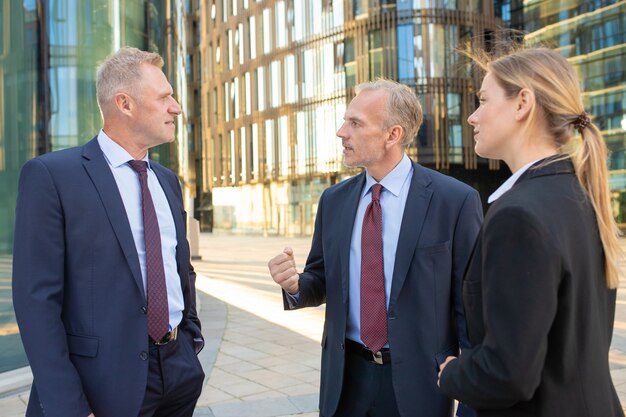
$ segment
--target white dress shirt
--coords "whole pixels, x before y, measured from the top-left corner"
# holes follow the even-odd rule
[[[519,169],[508,178],[495,192],[490,195],[488,199],[488,203],[491,204],[512,188],[523,173],[529,169],[530,167],[543,158],[531,162],[525,165]]]
[[[380,198],[382,211],[383,254],[386,303],[387,310],[389,306],[389,299],[396,256],[396,251],[405,207],[413,173],[413,166],[406,153],[396,167],[379,182],[383,187]],[[361,195],[353,227],[350,251],[349,270],[349,308],[346,334],[347,338],[364,344],[360,336],[360,293],[361,271],[361,240],[363,220],[367,206],[371,201],[371,186],[377,183],[372,176],[366,173],[366,180]]]
[[[143,219],[141,199],[141,188],[138,175],[127,163],[134,159],[126,150],[107,136],[105,132],[101,129],[97,139],[112,172],[122,199],[128,219],[138,255],[144,288],[144,294],[146,294],[146,260]],[[157,217],[161,239],[162,253],[167,290],[169,311],[170,329],[174,328],[181,322],[184,303],[180,279],[177,268],[176,253],[177,242],[175,225],[170,207],[165,194],[154,172],[151,168],[147,154],[143,160],[148,163],[148,185],[154,205]]]

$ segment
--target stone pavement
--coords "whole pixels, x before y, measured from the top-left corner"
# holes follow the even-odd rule
[[[201,260],[193,262],[199,276],[197,284],[199,306],[206,346],[199,356],[206,373],[205,387],[197,405],[194,417],[317,417],[320,361],[320,341],[323,323],[323,307],[289,312],[283,311],[281,293],[267,273],[266,261],[287,246],[292,246],[300,271],[309,249],[310,238],[257,237],[202,234],[200,241]],[[614,335],[610,356],[613,379],[623,404],[626,404],[626,280],[619,291]],[[23,417],[27,398],[28,367],[4,374],[0,380],[0,417]]]

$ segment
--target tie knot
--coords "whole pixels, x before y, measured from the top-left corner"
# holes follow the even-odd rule
[[[372,201],[379,201],[380,199],[380,195],[383,187],[381,186],[383,185],[376,183],[378,184],[374,184],[371,188],[372,196]]]
[[[128,163],[132,169],[136,171],[138,173],[143,173],[147,172],[147,162],[146,162],[142,160],[132,160],[128,162]]]

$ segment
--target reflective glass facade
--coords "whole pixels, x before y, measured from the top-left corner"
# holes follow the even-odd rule
[[[582,2],[574,1],[535,1],[525,3],[523,18],[525,29],[530,32],[525,38],[530,41],[543,43],[561,52],[574,65],[582,82],[583,94],[586,111],[590,113],[603,134],[610,151],[609,165],[610,171],[610,185],[613,192],[615,214],[622,228],[626,228],[626,70],[624,66],[626,62],[626,1],[606,0],[598,0]]]
[[[496,163],[480,160],[474,153],[470,127],[464,121],[475,108],[475,89],[478,81],[463,58],[454,52],[457,46],[473,40],[475,46],[483,46],[484,39],[491,39],[500,22],[494,15],[493,2],[480,0],[331,0],[327,1],[309,0],[211,0],[202,5],[201,14],[206,21],[202,50],[203,79],[201,92],[203,137],[203,185],[205,214],[212,217],[212,227],[238,232],[261,232],[266,234],[307,235],[312,232],[317,202],[323,189],[360,171],[343,167],[341,144],[335,133],[341,123],[347,104],[354,95],[354,85],[381,77],[398,80],[416,90],[424,108],[425,122],[408,153],[423,164],[452,174],[479,188],[488,188],[507,174]]]
[[[194,145],[189,141],[190,133],[194,133],[192,114],[186,107],[194,102],[188,99],[188,68],[190,61],[187,50],[186,27],[194,2],[177,0],[3,0],[0,10],[0,372],[26,365],[11,302],[11,259],[16,195],[19,172],[24,162],[40,154],[85,143],[98,133],[102,123],[96,99],[95,86],[96,67],[107,55],[125,45],[157,51],[166,58],[165,70],[181,103],[185,116],[178,125],[177,142],[155,149],[154,158],[176,170],[184,181],[186,197],[193,197],[196,188],[193,179],[189,180],[189,156]]]

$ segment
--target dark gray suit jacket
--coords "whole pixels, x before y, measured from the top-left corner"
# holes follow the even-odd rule
[[[608,353],[612,335],[616,292],[606,288],[603,253],[594,212],[575,175],[570,159],[546,164],[539,162],[522,175],[513,188],[494,203],[488,212],[463,285],[463,292],[470,339],[475,348],[464,350],[460,358],[450,363],[442,374],[441,387],[447,394],[475,408],[480,417],[608,417],[624,416],[609,373]]]
[[[91,409],[97,417],[132,417],[138,414],[146,389],[148,369],[148,348],[146,302],[138,257],[125,209],[113,175],[95,137],[84,146],[43,155],[26,163],[21,172],[17,205],[13,269],[13,300],[21,335],[34,378],[26,416],[86,417]],[[178,242],[176,256],[185,305],[180,329],[190,337],[201,339],[200,327],[195,308],[195,274],[190,265],[180,184],[173,172],[151,161],[152,167],[165,193],[173,215]]]
[[[459,340],[467,342],[461,294],[461,281],[482,221],[482,210],[478,194],[474,189],[454,179],[413,163],[414,171],[404,212],[397,250],[388,311],[388,334],[392,360],[393,384],[399,410],[403,417],[443,417],[452,415],[452,401],[437,388],[438,365],[449,355],[455,355],[459,348]],[[304,271],[300,275],[300,294],[297,308],[320,305],[326,301],[326,317],[322,342],[322,354],[320,410],[324,416],[332,416],[337,408],[342,387],[345,358],[345,340],[348,305],[349,254],[353,225],[365,177],[363,173],[327,189],[321,196],[318,208],[312,245]],[[290,309],[289,304],[285,299],[285,308]]]

